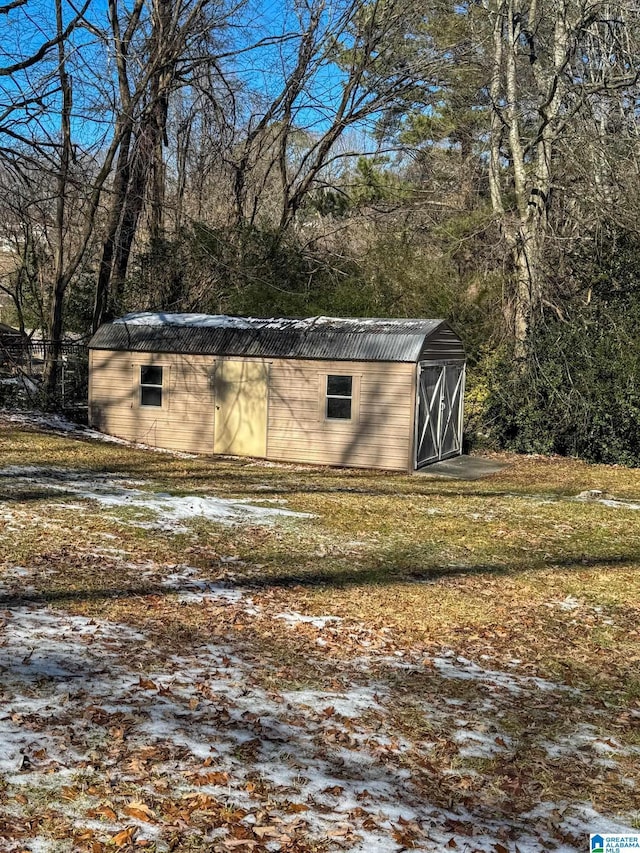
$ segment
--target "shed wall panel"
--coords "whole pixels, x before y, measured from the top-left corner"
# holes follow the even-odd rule
[[[102,431],[130,440],[165,448],[195,452],[211,452],[213,445],[214,413],[212,382],[214,359],[207,357],[185,356],[178,354],[149,354],[118,352],[92,351],[90,355],[90,423]],[[140,406],[139,375],[140,366],[150,364],[164,367],[162,408]]]
[[[246,359],[270,364],[267,441],[266,457],[274,460],[406,470],[410,464],[415,371],[413,364],[399,363],[292,360],[284,359]],[[90,355],[90,423],[101,430],[126,439],[166,448],[203,453],[213,453],[215,405],[214,392],[215,357],[166,353],[112,352],[93,350]],[[329,420],[325,416],[327,374],[353,376],[352,420]],[[139,367],[148,364],[163,366],[163,407],[141,407],[139,397]]]
[[[412,433],[412,402],[414,394],[414,368],[411,364],[332,361],[280,360],[272,363],[269,405],[268,457],[285,461],[298,461],[321,464],[375,467],[404,471],[408,468]],[[328,420],[325,416],[325,384],[327,374],[353,375],[352,420]]]

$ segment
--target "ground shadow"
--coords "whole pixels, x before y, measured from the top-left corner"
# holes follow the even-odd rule
[[[299,571],[299,557],[280,558],[277,563],[291,566],[289,570],[261,576],[249,575],[233,580],[225,579],[214,584],[216,588],[249,590],[284,589],[297,587],[310,588],[386,587],[406,583],[428,583],[452,577],[479,576],[512,576],[526,572],[555,570],[564,571],[583,571],[590,568],[638,568],[639,560],[636,553],[597,557],[549,557],[509,566],[487,563],[479,563],[462,566],[443,566],[434,564],[414,569],[393,569],[385,573],[383,565],[378,561],[354,570],[344,566],[327,570],[320,566],[326,564],[326,558],[318,558],[313,569],[303,572]],[[205,596],[208,592],[189,583],[168,587],[162,584],[140,583],[112,587],[106,586],[89,589],[35,591],[31,590],[0,593],[0,606],[7,608],[21,606],[28,603],[44,603],[111,600],[133,597],[202,592]]]

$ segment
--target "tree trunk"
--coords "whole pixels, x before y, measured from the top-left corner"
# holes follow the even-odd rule
[[[105,319],[111,319],[120,313],[122,297],[126,280],[130,255],[137,230],[140,213],[142,212],[151,161],[155,145],[152,128],[146,123],[141,129],[134,144],[133,149],[129,180],[120,216],[120,221],[112,266],[108,306],[105,313]]]
[[[58,384],[60,359],[62,348],[64,299],[69,279],[65,272],[65,250],[66,198],[72,151],[71,131],[72,85],[66,70],[65,44],[63,36],[62,0],[55,0],[57,34],[60,40],[58,43],[59,77],[62,96],[60,162],[57,179],[57,193],[55,226],[56,242],[54,262],[54,279],[50,303],[47,336],[51,344],[46,353],[43,381],[44,403],[47,408],[53,408],[56,403]]]
[[[117,237],[129,179],[129,159],[132,131],[130,125],[124,132],[117,159],[116,170],[112,191],[112,201],[106,228],[96,288],[92,327],[94,334],[105,318],[108,307],[110,285],[116,248]]]
[[[564,77],[568,57],[569,31],[565,13],[555,10],[552,28],[552,49],[543,66],[535,41],[542,19],[551,12],[536,0],[524,11],[517,0],[496,0],[490,10],[493,17],[493,48],[490,93],[492,110],[491,119],[489,180],[493,210],[500,221],[510,251],[514,285],[505,306],[505,313],[513,337],[515,358],[524,358],[529,334],[543,303],[543,248],[549,232],[548,214],[552,181],[552,163],[562,125],[560,108],[566,91]],[[513,183],[514,209],[509,213],[502,184],[503,159],[508,159]],[[533,129],[533,141],[526,150],[523,124],[531,121],[532,99],[536,106],[536,124]],[[527,75],[522,71],[523,51],[534,80],[533,94],[524,87]]]
[[[99,312],[102,320],[109,320],[121,313],[123,297],[133,245],[137,234],[140,217],[147,200],[149,212],[149,235],[152,243],[164,236],[164,208],[166,172],[163,160],[163,145],[165,141],[170,94],[173,84],[176,64],[179,58],[178,46],[182,44],[176,29],[177,24],[172,18],[172,4],[166,0],[154,0],[149,55],[150,72],[146,82],[147,106],[140,118],[133,146],[127,145],[128,156],[119,192],[115,197],[103,254],[104,268],[99,286],[101,310],[94,315],[94,326]]]

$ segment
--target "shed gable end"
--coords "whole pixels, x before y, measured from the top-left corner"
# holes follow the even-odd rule
[[[447,361],[464,362],[466,357],[462,342],[460,339],[447,323],[442,322],[436,330],[431,334],[427,336],[421,348],[418,361],[435,361],[433,362]]]

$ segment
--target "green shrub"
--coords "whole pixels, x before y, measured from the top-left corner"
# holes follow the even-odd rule
[[[638,314],[598,301],[583,307],[568,323],[553,319],[538,327],[530,339],[528,357],[516,364],[507,351],[499,353],[490,372],[485,427],[497,445],[521,452],[554,453],[577,456],[591,461],[632,465],[640,465],[640,338],[638,334]]]

